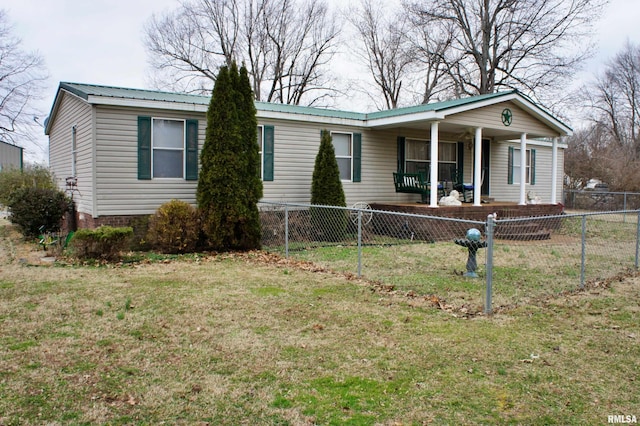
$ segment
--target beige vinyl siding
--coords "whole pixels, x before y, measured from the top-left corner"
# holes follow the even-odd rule
[[[180,199],[195,205],[197,181],[189,181],[182,179],[166,179],[138,180],[138,127],[138,116],[149,116],[159,118],[198,119],[199,154],[201,152],[206,126],[205,115],[200,113],[185,113],[163,110],[149,110],[98,106],[96,116],[96,135],[97,139],[96,150],[96,191],[98,195],[96,202],[98,216],[152,214],[162,204],[173,199]]]
[[[332,132],[353,133],[362,133],[361,168],[361,182],[342,181],[348,206],[358,201],[371,202],[377,201],[398,202],[413,202],[420,199],[420,195],[414,194],[395,193],[392,173],[396,171],[397,157],[397,137],[402,134],[395,131],[364,131],[360,128],[341,126],[323,126],[318,124],[287,121],[272,121],[261,121],[260,125],[274,125],[274,182],[264,182],[264,201],[296,203],[310,203],[311,185],[315,159],[319,149],[321,130],[325,129]],[[421,134],[413,130],[406,133],[417,137]]]
[[[504,129],[513,132],[525,132],[531,135],[560,136],[556,134],[553,134],[550,128],[517,105],[511,101],[501,103],[474,110],[448,116],[446,120],[447,124],[458,124],[470,127],[476,127]],[[507,127],[502,122],[502,113],[505,108],[509,108],[513,115],[512,124]]]
[[[349,206],[356,201],[373,202],[413,202],[421,200],[419,194],[396,193],[393,181],[393,173],[397,168],[397,136],[407,136],[397,132],[395,129],[391,131],[369,131],[363,132],[362,141],[362,181],[345,187]]]
[[[505,141],[501,142],[493,143],[491,149],[491,167],[490,196],[499,201],[506,201],[519,202],[520,184],[508,184],[508,153],[509,145],[519,150],[520,146],[518,142]],[[542,203],[551,203],[552,159],[552,150],[551,146],[543,145],[538,145],[532,141],[528,141],[527,149],[536,149],[535,180],[535,185],[527,184],[525,188],[526,194],[530,191],[541,198]],[[556,190],[557,202],[561,202],[562,192],[562,186],[564,153],[564,149],[558,149],[558,157],[557,186]],[[505,165],[497,168],[496,164]]]
[[[263,182],[263,201],[298,203],[308,203],[310,199],[311,182],[316,155],[320,144],[320,132],[323,127],[307,123],[275,120],[259,120],[259,125],[274,125],[274,181]]]
[[[392,174],[396,166],[396,132],[364,132],[359,128],[339,126],[324,126],[319,124],[279,120],[259,120],[259,125],[274,125],[274,181],[264,182],[263,201],[298,203],[310,203],[312,173],[320,142],[320,131],[325,128],[331,132],[362,133],[362,183],[343,182],[348,205],[358,201],[411,201],[417,198],[411,194],[396,194],[393,185]],[[178,112],[119,108],[115,107],[98,107],[96,120],[97,146],[97,203],[99,216],[116,215],[151,214],[163,203],[175,197],[194,204],[197,182],[178,179],[137,180],[137,118],[140,114],[155,117],[184,119],[191,118],[199,120],[199,148],[201,152],[207,122],[204,115],[193,114],[188,116]]]
[[[78,212],[91,215],[95,215],[93,208],[94,193],[93,195],[94,181],[93,152],[92,106],[73,95],[63,92],[61,103],[49,135],[49,164],[61,191],[66,189],[66,178],[72,176],[72,127],[76,124],[76,164],[77,190],[72,194]]]

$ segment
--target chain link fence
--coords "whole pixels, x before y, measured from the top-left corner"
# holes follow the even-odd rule
[[[383,284],[385,288],[417,297],[432,297],[440,304],[462,312],[490,312],[495,308],[525,304],[529,301],[578,289],[590,283],[604,280],[630,269],[637,269],[640,232],[638,225],[639,211],[624,211],[521,218],[502,218],[488,217],[486,222],[376,210],[363,203],[349,208],[327,206],[261,203],[262,243],[265,250],[279,253],[287,258],[310,261],[332,270],[357,275]],[[483,236],[479,243],[467,239],[467,230],[477,228]],[[479,278],[469,278],[471,267]]]
[[[604,191],[596,189],[592,190],[568,190],[564,189],[564,207],[570,210],[587,211],[621,211],[636,210],[640,209],[640,193],[634,192],[616,192]]]

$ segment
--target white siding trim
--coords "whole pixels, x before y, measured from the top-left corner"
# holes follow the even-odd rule
[[[92,132],[91,141],[92,159],[93,171],[91,179],[92,197],[92,217],[95,218],[99,216],[98,205],[97,180],[97,124],[97,115],[96,106],[92,104],[91,109],[91,120]]]

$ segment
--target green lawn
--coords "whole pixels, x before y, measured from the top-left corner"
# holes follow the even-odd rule
[[[640,415],[640,334],[638,277],[632,277],[603,286],[502,310],[491,317],[437,309],[429,297],[388,291],[348,275],[321,270],[308,263],[287,261],[260,253],[243,256],[191,257],[116,266],[26,266],[4,236],[0,264],[0,425],[49,424],[251,424],[304,425],[318,424],[389,425],[436,424],[606,424],[608,414]]]

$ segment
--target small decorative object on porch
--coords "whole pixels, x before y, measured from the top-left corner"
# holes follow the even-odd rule
[[[481,232],[475,228],[470,228],[466,234],[466,238],[456,239],[454,240],[455,244],[468,248],[468,259],[466,265],[466,271],[463,276],[474,278],[479,277],[476,271],[477,267],[477,262],[476,258],[477,250],[481,248],[485,248],[487,245],[486,241],[481,240]]]
[[[534,191],[528,191],[527,196],[527,203],[530,204],[539,204],[541,203],[541,199],[539,196],[538,197]]]
[[[460,206],[463,204],[462,203],[459,199],[460,195],[458,191],[456,190],[452,190],[448,196],[446,196],[442,197],[439,201],[439,205],[444,206]]]

